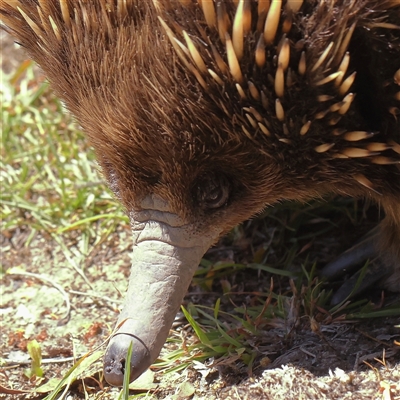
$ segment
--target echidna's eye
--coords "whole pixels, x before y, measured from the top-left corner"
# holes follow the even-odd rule
[[[211,175],[204,176],[198,181],[197,186],[197,194],[196,192],[197,201],[200,207],[206,209],[216,209],[221,207],[225,205],[228,201],[230,193],[231,186],[228,180],[224,175],[220,175],[210,174]]]

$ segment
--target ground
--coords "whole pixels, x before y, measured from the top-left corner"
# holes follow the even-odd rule
[[[207,271],[206,277],[197,276],[185,299],[185,307],[192,310],[199,325],[208,326],[201,310],[215,311],[215,303],[220,299],[221,326],[226,332],[239,335],[243,346],[255,360],[246,363],[239,347],[220,358],[195,358],[192,353],[201,351],[193,328],[182,315],[178,316],[159,361],[133,385],[131,396],[158,399],[400,399],[400,312],[375,316],[386,307],[399,307],[399,295],[372,291],[366,313],[376,317],[362,318],[362,312],[355,306],[354,313],[332,313],[307,298],[307,286],[285,276],[273,276],[274,292],[283,294],[270,300],[267,293],[272,293],[270,272],[263,270],[237,267],[265,260],[282,260],[286,251],[284,246],[278,249],[273,244],[284,235],[286,243],[293,242],[295,235],[290,233],[304,208],[291,208],[289,215],[283,205],[261,217],[243,224],[206,254],[203,266]],[[40,393],[35,390],[55,378],[61,380],[77,359],[90,351],[94,352],[91,360],[71,384],[63,387],[58,398],[77,399],[117,399],[121,390],[107,386],[101,371],[101,346],[113,329],[123,297],[129,273],[131,241],[129,224],[123,219],[105,236],[99,220],[90,224],[91,235],[84,239],[80,230],[71,229],[61,236],[55,236],[51,230],[32,229],[33,211],[26,209],[21,214],[18,226],[5,223],[1,235],[2,291],[1,300],[0,399],[43,399],[51,390],[44,388]],[[285,259],[290,271],[307,259],[316,257],[323,264],[349,245],[379,217],[376,210],[363,206],[362,217],[353,225],[354,219],[323,205],[307,206],[317,215],[295,233],[304,235],[298,244],[295,261],[286,254]],[[25,57],[2,32],[2,69],[8,72],[18,67]],[[39,344],[42,357],[43,379],[32,375],[32,361],[26,346],[35,339]],[[260,311],[267,302],[280,303],[268,316],[251,314],[258,303]],[[316,240],[309,232],[320,231],[333,214],[336,226]],[[244,323],[250,321],[255,329],[251,331]],[[288,230],[277,230],[279,225],[287,225]],[[181,357],[173,358],[174,351],[180,351]],[[6,167],[2,164],[2,175],[6,176]],[[178,369],[185,363],[189,364],[186,369]]]

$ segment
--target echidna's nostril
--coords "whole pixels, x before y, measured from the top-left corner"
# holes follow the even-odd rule
[[[132,335],[123,333],[117,333],[111,340],[104,356],[104,375],[107,382],[114,386],[122,386],[126,369],[130,367],[130,381],[134,380],[144,372],[151,365],[150,355],[147,348],[141,340]],[[132,353],[130,361],[127,358],[127,353],[132,342]]]
[[[109,359],[106,364],[106,360],[105,359],[104,368],[104,374],[107,382],[112,385],[115,386],[121,386],[123,382],[123,379],[125,371],[125,366],[122,364],[125,363],[125,359],[120,361],[123,361],[123,363],[115,359]]]

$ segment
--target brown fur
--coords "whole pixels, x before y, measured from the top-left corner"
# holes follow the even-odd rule
[[[102,0],[96,1],[68,0],[69,25],[57,0],[19,0],[20,7],[34,23],[29,24],[16,7],[16,2],[0,0],[0,12],[7,28],[42,68],[59,96],[86,131],[109,183],[128,211],[140,207],[140,200],[148,193],[155,192],[170,203],[171,210],[193,224],[199,232],[206,232],[210,224],[220,224],[224,232],[269,205],[285,199],[303,201],[331,193],[370,198],[382,205],[387,215],[383,224],[380,247],[389,264],[400,270],[400,117],[396,115],[400,102],[393,97],[400,89],[393,76],[400,67],[400,30],[393,26],[400,26],[400,1],[356,0],[307,1],[293,17],[292,27],[287,34],[290,44],[290,65],[295,81],[280,99],[286,115],[283,123],[276,117],[274,83],[276,68],[276,48],[282,35],[282,23],[290,13],[284,5],[276,39],[268,49],[266,64],[261,68],[254,65],[254,51],[260,34],[257,30],[257,2],[251,2],[252,28],[244,40],[244,55],[240,62],[246,99],[241,99],[231,72],[220,72],[210,47],[211,42],[226,62],[226,49],[216,29],[207,26],[201,8],[195,0],[183,5],[176,1],[126,1],[127,8],[122,7],[123,2]],[[352,88],[357,95],[350,108],[336,124],[329,123],[332,112],[318,120],[314,117],[342,99],[333,83],[318,85],[320,81],[338,70],[344,54],[341,44],[354,23],[355,29],[348,46],[350,62],[345,79],[355,70],[358,74]],[[225,207],[213,211],[199,206],[199,195],[204,181],[222,173],[231,184],[231,197]],[[188,32],[207,66],[223,80],[223,86],[218,85],[209,74],[199,71],[189,54],[184,61],[172,46],[158,20],[158,15],[170,27],[177,40],[185,44],[182,29]],[[377,164],[373,151],[363,157],[342,156],[348,148],[368,149],[369,144],[377,142],[389,145],[377,154],[386,158],[384,164]],[[245,115],[244,107],[253,107],[267,120],[270,136],[253,127]],[[269,104],[267,108],[249,94],[249,81],[265,93]],[[345,133],[353,131],[377,132],[373,137],[353,142],[345,140]],[[306,53],[307,69],[304,77],[297,74],[302,49]],[[332,41],[330,56],[314,71],[310,70]],[[226,13],[233,22],[236,5],[226,0]],[[305,136],[298,133],[308,120],[313,121]],[[332,145],[329,150],[320,152],[314,150],[323,144]],[[392,279],[391,288],[399,290],[400,282]],[[332,96],[329,101],[318,101],[320,95]],[[57,28],[52,27],[49,14]]]

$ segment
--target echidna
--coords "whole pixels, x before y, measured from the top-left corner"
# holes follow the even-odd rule
[[[128,345],[134,341],[131,363],[132,379],[138,377],[157,357],[199,261],[206,250],[224,233],[269,205],[284,199],[304,201],[331,193],[374,199],[387,214],[372,242],[387,275],[386,286],[399,291],[400,276],[400,0],[151,0],[0,0],[0,10],[5,27],[41,66],[56,92],[83,127],[96,151],[99,162],[112,190],[124,205],[131,220],[134,242],[132,271],[125,306],[119,319],[122,325],[111,341],[105,357],[105,376],[109,383],[120,386]]]

